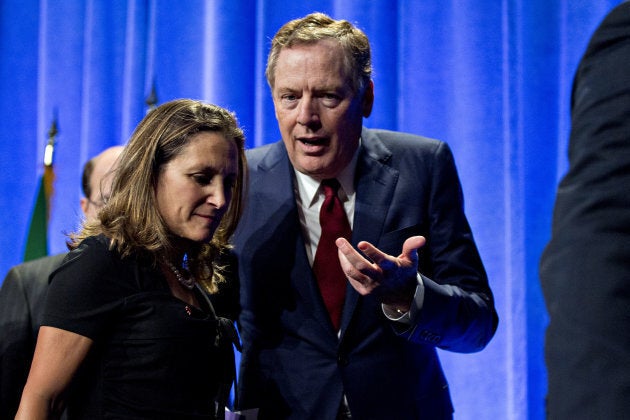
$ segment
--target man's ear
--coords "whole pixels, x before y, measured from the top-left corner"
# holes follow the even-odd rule
[[[365,87],[365,91],[363,95],[362,107],[362,111],[363,117],[367,118],[371,115],[374,99],[374,85],[372,80],[370,80],[369,85]]]
[[[86,215],[88,210],[89,204],[90,204],[88,199],[86,197],[82,197],[80,200],[80,204],[83,214]]]

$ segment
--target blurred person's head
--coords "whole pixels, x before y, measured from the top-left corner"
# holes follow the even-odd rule
[[[91,159],[84,165],[82,177],[82,190],[84,195],[79,202],[85,218],[90,219],[96,218],[97,214],[109,197],[115,164],[123,149],[123,146],[112,146]]]

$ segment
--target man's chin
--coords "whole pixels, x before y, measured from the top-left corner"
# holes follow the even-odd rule
[[[295,168],[300,172],[311,177],[318,179],[324,179],[330,177],[335,177],[334,172],[330,166],[325,164],[327,163],[321,158],[311,158],[306,161],[303,159],[299,166],[294,165]]]

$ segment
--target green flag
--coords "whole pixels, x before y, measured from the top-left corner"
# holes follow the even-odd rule
[[[48,223],[50,211],[50,202],[53,192],[53,183],[54,179],[53,162],[55,139],[57,132],[57,125],[55,120],[54,120],[49,131],[49,137],[44,156],[44,172],[38,183],[36,200],[32,215],[28,233],[23,261],[27,261],[48,255]]]
[[[30,223],[24,257],[24,261],[27,261],[48,255],[47,224],[48,205],[46,197],[44,175],[39,179],[37,196]]]

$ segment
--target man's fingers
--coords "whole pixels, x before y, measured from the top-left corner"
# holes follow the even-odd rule
[[[413,260],[416,258],[418,249],[425,245],[426,241],[425,237],[421,236],[413,236],[404,241],[401,257],[406,259]]]
[[[387,255],[370,243],[365,241],[362,241],[357,244],[357,248],[374,263],[379,264],[387,259]]]
[[[346,239],[340,238],[335,241],[338,248],[338,250],[341,266],[345,274],[350,280],[354,280],[363,284],[367,285],[373,282],[373,278],[376,278],[378,267],[370,261],[369,261],[355,249],[352,246]]]

